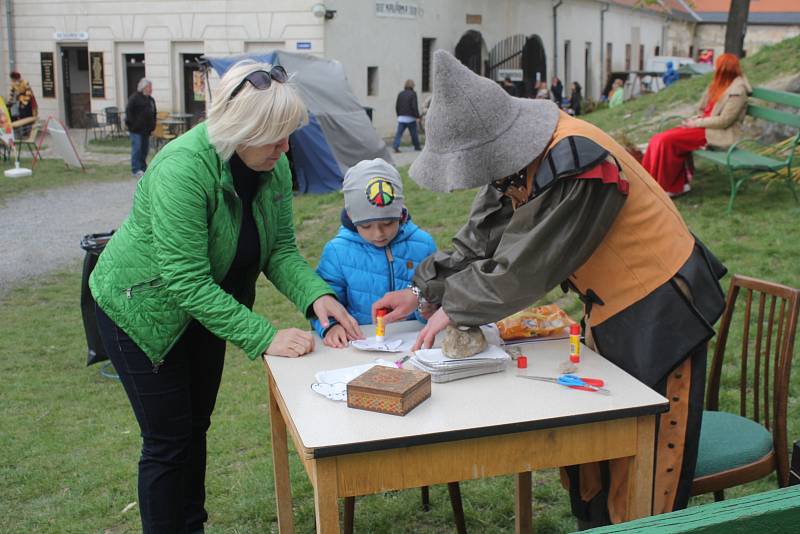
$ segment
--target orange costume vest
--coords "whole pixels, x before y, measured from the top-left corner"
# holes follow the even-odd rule
[[[608,135],[595,126],[562,113],[548,149],[569,136],[580,136],[588,138],[609,152],[621,166],[620,178],[629,184],[627,199],[607,234],[586,262],[568,278],[582,296],[593,292],[600,299],[591,306],[587,322],[590,327],[595,326],[642,299],[672,278],[691,256],[696,240],[688,229],[673,203],[658,184],[636,161],[628,152]]]

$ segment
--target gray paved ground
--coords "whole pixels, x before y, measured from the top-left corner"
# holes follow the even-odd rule
[[[0,295],[9,288],[38,276],[72,265],[77,267],[85,252],[79,247],[80,239],[86,234],[106,231],[117,227],[129,212],[137,180],[132,179],[124,182],[81,184],[44,191],[28,193],[15,197],[0,208]],[[83,134],[81,130],[73,133],[78,149],[84,161],[108,163],[128,161],[128,155],[86,153],[82,147]],[[419,153],[403,146],[401,154],[394,154],[395,166],[409,165]]]

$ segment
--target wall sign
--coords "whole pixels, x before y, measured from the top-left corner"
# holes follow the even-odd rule
[[[40,55],[41,75],[42,85],[42,97],[47,98],[55,98],[55,81],[53,52],[41,52]]]
[[[81,32],[54,32],[53,36],[54,40],[59,41],[88,41],[89,37],[88,32],[85,31]]]
[[[376,16],[383,17],[408,18],[413,19],[417,18],[419,14],[419,10],[417,4],[397,1],[385,1],[377,0],[375,4]]]
[[[90,76],[91,94],[92,98],[105,98],[104,73],[103,56],[103,52],[90,52]]]
[[[300,41],[296,43],[296,49],[303,50],[309,50],[313,47],[312,46],[311,42],[304,41]]]

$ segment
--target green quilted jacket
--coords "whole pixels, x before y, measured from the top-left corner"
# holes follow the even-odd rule
[[[265,318],[251,311],[255,295],[255,282],[244,306],[219,287],[235,257],[242,215],[241,202],[235,192],[229,164],[221,159],[209,141],[205,124],[201,124],[172,142],[159,152],[138,184],[130,214],[104,249],[89,281],[92,294],[100,307],[156,364],[160,363],[194,318],[215,335],[241,347],[253,360],[266,351],[277,329]],[[253,202],[253,210],[260,240],[260,268],[271,282],[308,317],[313,302],[322,295],[334,293],[301,256],[296,245],[292,209],[292,181],[287,158],[283,155],[273,171],[260,174],[261,183]]]

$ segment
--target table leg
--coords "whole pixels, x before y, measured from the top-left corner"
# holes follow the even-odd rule
[[[286,425],[275,398],[275,384],[270,374],[269,379],[269,401],[274,479],[279,532],[283,534],[292,534],[294,530],[293,524],[291,488],[289,472],[287,433]]]
[[[532,531],[532,473],[531,471],[516,474],[516,492],[515,515],[515,533],[520,534],[530,534]]]
[[[322,458],[314,461],[314,475],[313,480],[316,515],[316,529],[318,534],[339,534],[340,530],[339,521],[337,478],[335,458]]]
[[[652,515],[654,464],[655,442],[655,416],[643,416],[637,418],[637,455],[631,458],[628,471],[628,510],[629,516],[626,521]]]

